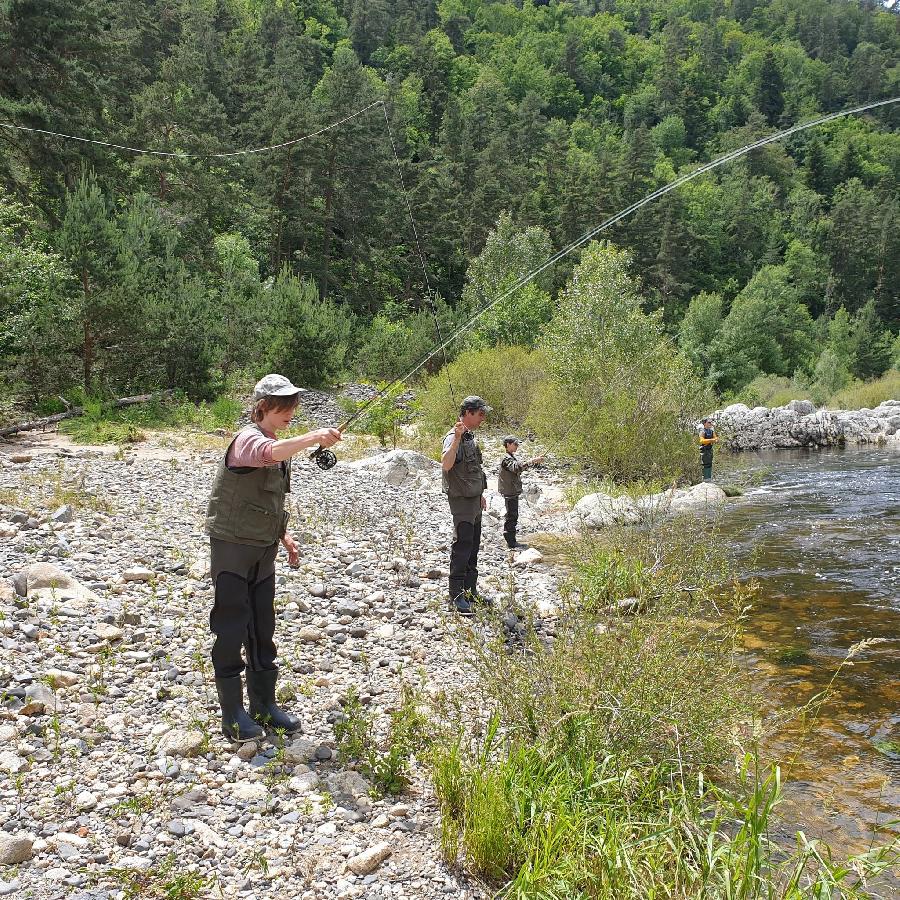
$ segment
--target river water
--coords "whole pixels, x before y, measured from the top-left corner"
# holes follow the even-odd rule
[[[900,832],[900,803],[900,446],[848,450],[790,451],[742,455],[740,465],[749,464],[760,480],[727,508],[723,528],[741,558],[741,567],[759,580],[762,594],[747,623],[745,645],[764,708],[772,719],[800,706],[825,689],[853,644],[875,638],[835,678],[830,695],[813,719],[789,721],[763,744],[767,755],[782,761],[786,800],[778,810],[785,827],[825,839],[841,855],[869,848],[875,828],[882,828],[877,844]]]

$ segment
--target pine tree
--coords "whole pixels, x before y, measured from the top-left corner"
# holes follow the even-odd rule
[[[784,110],[784,81],[774,54],[771,50],[767,50],[763,58],[760,70],[756,92],[756,105],[765,117],[767,122],[773,126],[777,125]]]
[[[79,324],[80,340],[79,354],[82,360],[83,389],[86,395],[90,395],[97,389],[96,366],[120,325],[121,306],[112,287],[115,270],[116,230],[108,211],[107,202],[94,174],[90,171],[82,175],[74,191],[66,196],[65,212],[59,234],[59,248],[74,270],[79,286],[76,317]]]

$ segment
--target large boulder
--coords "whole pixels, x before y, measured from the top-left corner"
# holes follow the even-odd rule
[[[33,564],[23,571],[28,599],[46,599],[74,609],[84,610],[89,607],[95,607],[102,600],[95,593],[82,585],[71,575],[55,565],[42,562]]]
[[[816,411],[816,405],[809,400],[793,400],[788,403],[786,408],[801,415],[808,415]]]
[[[612,525],[628,525],[638,523],[641,518],[640,513],[631,499],[625,496],[613,497],[600,493],[588,494],[576,503],[570,515],[570,519],[574,525],[589,528],[600,528]]]
[[[669,504],[669,511],[674,514],[698,512],[717,507],[725,503],[727,496],[722,488],[710,481],[694,485],[686,490],[678,491],[672,498]]]
[[[366,459],[348,463],[347,467],[372,474],[391,485],[398,486],[420,483],[427,480],[435,480],[441,471],[439,463],[417,452],[403,449],[397,449]]]

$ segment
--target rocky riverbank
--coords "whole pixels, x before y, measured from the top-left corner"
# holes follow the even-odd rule
[[[817,409],[810,400],[794,400],[784,406],[771,408],[761,406],[751,409],[742,403],[733,404],[715,413],[712,417],[718,432],[730,449],[737,451],[839,446],[853,444],[881,443],[900,440],[900,400],[887,400],[874,409],[848,410]]]
[[[407,795],[375,799],[366,780],[337,754],[332,722],[341,714],[341,701],[353,687],[371,713],[383,722],[406,682],[427,692],[465,686],[471,676],[457,638],[462,624],[444,608],[450,525],[434,463],[375,460],[343,464],[325,474],[304,460],[295,462],[292,529],[304,543],[300,570],[278,566],[278,640],[283,669],[280,685],[295,696],[290,707],[303,718],[303,733],[280,750],[271,744],[231,746],[218,734],[217,707],[208,663],[210,590],[201,521],[218,451],[158,458],[143,448],[138,454],[57,449],[45,444],[0,451],[0,690],[0,896],[110,900],[123,895],[128,878],[202,877],[210,887],[199,895],[252,898],[431,898],[484,896],[482,891],[445,867],[438,852],[438,814],[429,785],[417,769]],[[515,583],[516,603],[536,612],[539,627],[552,632],[557,576],[535,553],[512,562],[504,548],[497,516],[488,515],[481,557],[484,588],[502,610],[510,583]],[[525,530],[538,524],[532,505],[521,510]],[[506,625],[514,637],[517,619],[507,616]]]
[[[376,798],[363,776],[338,755],[333,726],[351,689],[377,721],[385,722],[407,683],[427,694],[469,685],[473,677],[460,636],[483,626],[458,620],[444,608],[451,529],[437,463],[409,450],[381,453],[322,472],[304,459],[295,459],[291,530],[302,544],[302,565],[291,571],[280,558],[277,576],[278,640],[283,674],[280,683],[303,722],[302,734],[285,745],[229,745],[219,734],[218,711],[208,660],[211,589],[202,517],[219,450],[174,448],[168,438],[131,449],[80,449],[36,435],[0,450],[0,801],[0,895],[105,900],[122,897],[129,878],[164,881],[178,872],[216,886],[200,896],[255,898],[473,898],[487,895],[441,861],[438,845],[438,813],[428,781],[418,769],[404,796]],[[630,523],[660,513],[692,511],[725,501],[715,485],[699,485],[637,500],[589,494],[570,513],[562,483],[550,467],[530,471],[521,508],[522,535]],[[534,548],[510,557],[501,538],[503,499],[491,491],[480,561],[482,591],[493,601],[510,641],[517,641],[524,613],[547,636],[553,633],[558,601],[557,574]]]

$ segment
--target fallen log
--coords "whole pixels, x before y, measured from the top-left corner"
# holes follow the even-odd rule
[[[41,429],[66,419],[77,417],[84,414],[84,407],[72,407],[64,412],[12,426],[0,428],[0,438],[20,432]],[[155,398],[170,397],[173,393],[172,389],[161,392],[157,392],[120,398],[109,404],[103,404],[106,409],[120,408],[147,402]]]

